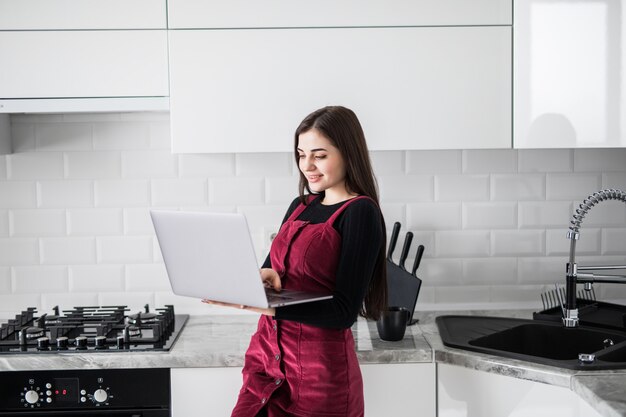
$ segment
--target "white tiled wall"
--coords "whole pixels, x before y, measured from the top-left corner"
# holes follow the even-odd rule
[[[127,304],[136,309],[146,304],[175,304],[179,311],[201,313],[234,311],[214,308],[172,295],[148,213],[150,207],[246,213],[260,258],[265,258],[269,237],[278,227],[288,203],[296,196],[297,172],[290,153],[248,154],[171,155],[168,114],[156,113],[126,113],[122,114],[68,114],[11,116],[14,154],[0,157],[0,314],[12,313],[31,305],[46,310],[55,305]],[[520,150],[401,151],[372,153],[389,232],[396,220],[403,224],[396,259],[406,230],[415,232],[414,242],[427,246],[419,273],[424,282],[418,304],[419,310],[475,307],[496,308],[520,306],[540,308],[540,292],[557,282],[563,283],[568,244],[565,235],[573,208],[589,194],[602,188],[626,188],[626,149],[597,150]],[[608,201],[594,208],[583,223],[578,250],[581,263],[626,263],[626,206]],[[626,299],[626,286],[600,285],[595,290],[604,300]],[[406,263],[411,266],[415,251],[413,247]]]

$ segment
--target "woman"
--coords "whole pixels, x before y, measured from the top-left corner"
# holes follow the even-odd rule
[[[376,185],[362,128],[355,114],[345,107],[333,106],[319,109],[305,118],[295,132],[295,156],[300,172],[299,195],[290,206],[261,271],[261,278],[269,287],[332,293],[333,299],[277,308],[263,309],[239,306],[262,314],[245,357],[242,386],[232,417],[272,416],[364,416],[362,379],[350,328],[359,314],[375,320],[386,307],[385,224],[380,210]]]

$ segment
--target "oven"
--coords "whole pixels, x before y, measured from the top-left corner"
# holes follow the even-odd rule
[[[0,372],[0,417],[105,417],[109,416],[122,417],[171,417],[170,370],[165,368],[147,368],[143,369],[34,370],[30,371],[10,371]]]

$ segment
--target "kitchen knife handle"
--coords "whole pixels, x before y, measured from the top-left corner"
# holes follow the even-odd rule
[[[421,262],[421,259],[425,248],[424,245],[419,245],[417,249],[417,250],[414,262],[411,273],[415,275],[418,268]]]
[[[387,256],[388,260],[393,262],[392,255],[396,245],[401,225],[399,222],[395,222],[393,228],[390,240],[389,245]]]
[[[406,270],[405,266],[405,262],[409,252],[410,246],[412,242],[413,237],[413,233],[409,231],[409,232],[406,233],[405,239],[400,258],[399,262],[399,266],[404,270]]]

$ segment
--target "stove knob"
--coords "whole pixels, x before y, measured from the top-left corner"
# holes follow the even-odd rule
[[[57,350],[67,350],[68,348],[68,338],[64,336],[62,336],[56,339]]]
[[[49,348],[49,338],[47,337],[41,337],[37,339],[37,350],[48,350]]]
[[[93,397],[98,403],[102,403],[106,401],[108,399],[108,395],[106,391],[102,389],[99,389],[94,392]]]
[[[29,404],[33,404],[37,403],[39,399],[39,395],[37,391],[33,390],[28,390],[25,395],[25,399]]]
[[[97,349],[101,349],[106,347],[106,337],[104,336],[97,336],[94,338],[95,346]]]
[[[86,350],[87,348],[87,338],[84,336],[79,336],[75,338],[75,340],[76,348],[80,350]]]

